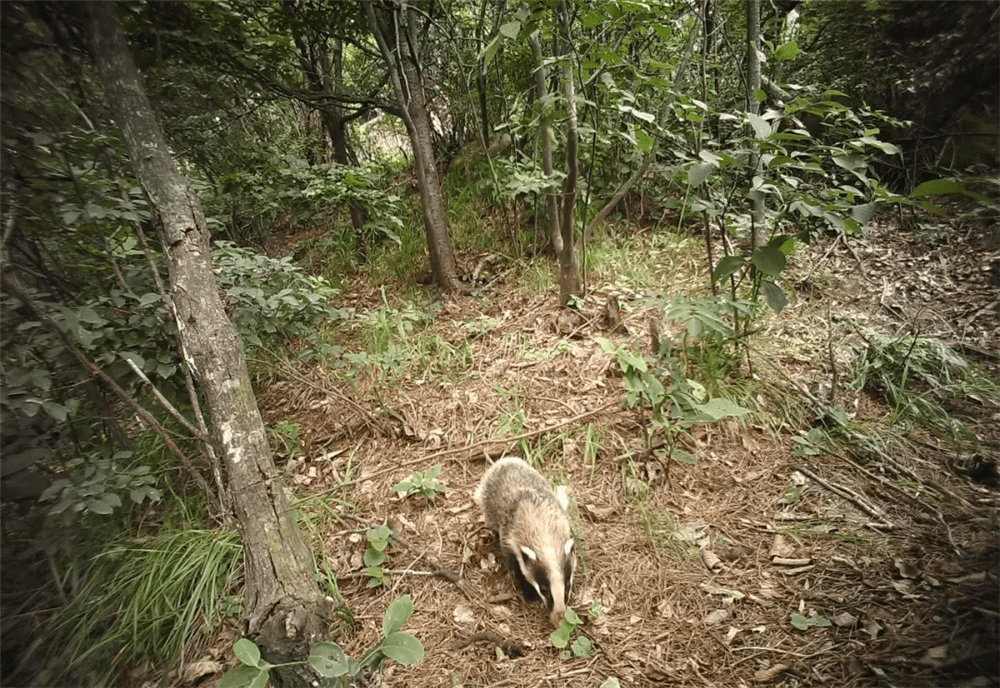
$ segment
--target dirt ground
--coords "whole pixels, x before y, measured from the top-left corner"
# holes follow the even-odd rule
[[[404,375],[345,383],[341,373],[309,362],[271,382],[258,396],[267,423],[298,421],[305,452],[285,467],[296,506],[320,528],[316,544],[354,615],[355,626],[342,638],[348,655],[356,658],[379,641],[382,613],[402,593],[413,596],[415,611],[406,628],[423,642],[427,656],[412,668],[388,662],[380,681],[385,686],[935,686],[998,686],[1000,671],[1000,491],[972,482],[959,471],[963,457],[931,435],[908,434],[912,452],[866,461],[854,456],[793,456],[795,428],[760,418],[780,419],[779,396],[760,393],[755,421],[700,425],[688,449],[697,465],[642,458],[642,415],[621,406],[622,378],[593,335],[646,348],[650,312],[640,294],[602,284],[586,298],[583,323],[560,324],[553,294],[523,296],[500,270],[481,296],[450,299],[429,327],[449,343],[468,342],[471,363],[454,376],[412,365]],[[794,397],[806,397],[811,385],[840,379],[840,403],[869,427],[894,428],[890,409],[881,401],[843,386],[869,332],[937,334],[950,343],[964,343],[994,366],[1000,330],[987,266],[1000,257],[995,235],[971,235],[961,242],[917,241],[888,223],[851,247],[826,241],[795,254],[788,275],[800,287],[781,316],[768,315],[753,338],[755,375]],[[526,450],[552,481],[569,485],[581,557],[572,605],[585,621],[579,632],[592,640],[592,656],[568,658],[552,645],[545,612],[520,600],[470,497],[489,460]],[[367,545],[361,522],[396,527],[404,540],[388,547],[389,586],[369,589],[361,556]],[[396,497],[392,485],[438,463],[451,492],[433,499]],[[1000,443],[1000,405],[986,399],[978,410],[981,445],[995,452]],[[602,305],[612,292],[622,302],[626,331],[610,334],[601,328]],[[678,270],[659,286],[666,292],[695,289],[701,276]],[[350,299],[359,310],[380,305],[377,291],[359,284]],[[463,323],[488,321],[492,328],[472,336]],[[469,271],[478,257],[464,256]]]

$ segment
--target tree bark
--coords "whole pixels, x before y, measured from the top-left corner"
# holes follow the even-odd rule
[[[759,115],[759,106],[755,92],[761,88],[761,71],[758,53],[760,45],[760,16],[761,0],[746,0],[747,71],[746,94],[747,112]],[[764,206],[763,195],[755,192],[752,196],[752,205],[751,216],[753,227],[751,242],[755,245],[759,243],[757,240],[763,230],[764,212]],[[753,176],[756,177],[759,171],[760,163],[759,155],[754,147],[754,152],[750,161],[753,168]]]
[[[567,306],[570,301],[570,297],[580,295],[580,281],[574,241],[575,229],[575,204],[577,193],[578,163],[577,142],[577,120],[572,62],[572,48],[570,32],[570,16],[566,1],[562,0],[561,5],[562,15],[561,20],[564,45],[563,85],[567,109],[566,152],[566,177],[563,188],[563,203],[561,225],[562,249],[559,253],[560,273],[560,305]]]
[[[538,32],[536,31],[529,36],[529,42],[531,46],[536,67],[535,74],[535,81],[540,114],[539,135],[542,147],[542,160],[543,174],[546,179],[551,179],[553,172],[552,130],[551,116],[547,110],[546,97],[548,93],[547,88],[547,71],[544,64]],[[554,188],[547,193],[547,206],[550,225],[549,235],[551,248],[557,256],[562,255],[563,249],[563,242],[561,230],[557,194]]]
[[[168,261],[176,319],[185,358],[203,391],[210,415],[212,439],[224,463],[238,526],[244,542],[245,570],[245,603],[250,635],[262,645],[270,662],[306,657],[309,647],[325,633],[328,609],[314,582],[314,558],[294,521],[269,449],[265,429],[252,391],[240,338],[224,311],[214,279],[209,249],[209,233],[196,195],[170,155],[164,136],[147,98],[111,2],[89,3],[88,30],[93,56],[139,181],[149,198]]]
[[[425,95],[419,63],[419,47],[415,21],[405,4],[380,4],[380,14],[384,14],[386,9],[393,15],[391,19],[377,15],[373,2],[361,2],[378,45],[389,71],[394,90],[412,146],[416,172],[422,203],[432,271],[437,284],[447,292],[467,291],[458,279],[457,267],[449,236],[442,192],[433,149],[430,119],[426,108]]]

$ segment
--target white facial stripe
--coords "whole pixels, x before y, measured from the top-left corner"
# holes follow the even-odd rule
[[[526,546],[521,546],[521,552],[532,561],[537,561],[537,556],[535,552],[530,548]]]
[[[573,548],[575,543],[573,538],[571,538],[564,544],[564,552],[566,556],[569,556]]]

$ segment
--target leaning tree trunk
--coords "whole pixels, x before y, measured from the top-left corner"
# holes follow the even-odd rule
[[[465,291],[458,278],[457,267],[449,236],[440,181],[433,150],[430,121],[426,106],[425,95],[419,63],[419,43],[414,20],[404,3],[389,2],[386,6],[393,16],[391,21],[377,15],[373,2],[362,3],[381,53],[389,71],[394,90],[413,149],[416,175],[420,191],[432,270],[436,283],[445,291]]]
[[[315,585],[313,557],[295,522],[274,465],[262,421],[250,383],[240,337],[225,314],[214,279],[210,255],[209,233],[197,198],[168,151],[164,136],[147,98],[111,2],[90,3],[88,27],[92,53],[139,181],[149,198],[168,261],[176,320],[184,356],[204,393],[211,419],[212,439],[224,461],[235,513],[244,544],[245,568],[245,605],[250,635],[262,645],[271,662],[307,656],[309,647],[325,633],[327,604]]]

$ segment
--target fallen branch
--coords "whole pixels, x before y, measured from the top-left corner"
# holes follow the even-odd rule
[[[848,488],[830,482],[819,477],[814,473],[802,466],[794,466],[793,469],[810,478],[836,495],[852,503],[868,515],[880,521],[879,523],[868,524],[879,528],[892,529],[897,527],[894,524],[890,523],[880,511],[867,503],[860,495],[858,495]]]

